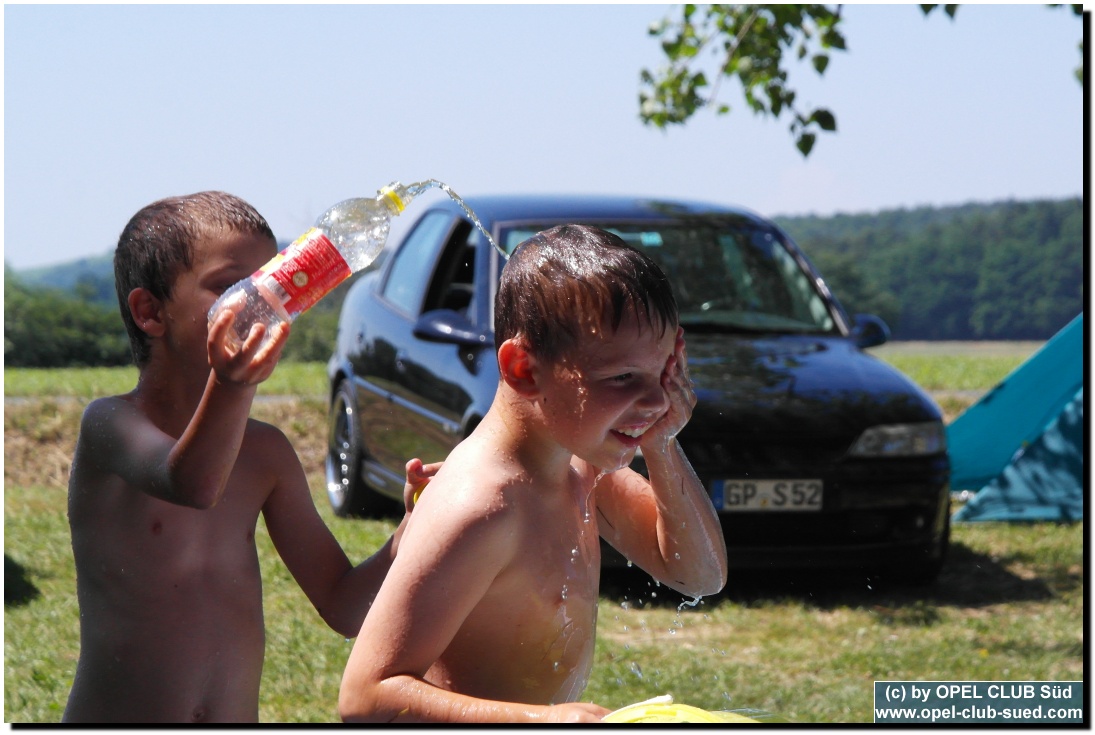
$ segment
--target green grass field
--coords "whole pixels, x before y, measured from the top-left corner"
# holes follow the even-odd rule
[[[952,551],[938,583],[926,588],[885,588],[856,575],[733,575],[724,593],[679,610],[680,598],[635,576],[606,575],[600,604],[598,641],[592,678],[583,698],[612,708],[669,692],[679,701],[709,709],[756,708],[772,711],[795,723],[870,723],[874,680],[1081,680],[1084,674],[1084,526],[973,524],[954,526]],[[5,405],[5,722],[48,723],[60,721],[79,651],[78,613],[66,510],[67,469],[80,413],[89,396],[128,390],[135,375],[108,371],[92,377],[35,371],[6,371],[5,394],[23,399]],[[352,644],[323,625],[276,555],[260,521],[257,536],[264,581],[267,650],[259,713],[264,722],[310,723],[335,722],[338,684]],[[255,404],[254,415],[282,426],[301,454],[319,511],[353,560],[366,557],[391,533],[393,522],[338,519],[331,512],[321,485],[325,416],[323,366],[282,366],[286,388],[272,382],[262,390],[268,395],[302,395],[298,400]],[[1007,373],[1024,358],[1013,356],[1011,367],[996,366],[983,374]],[[986,390],[996,380],[985,376],[970,390]],[[59,401],[55,386],[77,384]],[[928,360],[918,370],[935,371]]]

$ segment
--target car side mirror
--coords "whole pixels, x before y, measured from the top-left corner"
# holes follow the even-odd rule
[[[466,317],[455,311],[448,309],[437,309],[422,314],[413,327],[413,334],[417,338],[433,342],[448,343],[465,346],[475,346],[484,347],[488,346],[488,335],[474,326]]]
[[[888,341],[890,334],[889,327],[882,318],[869,314],[857,314],[854,319],[854,325],[851,331],[851,336],[857,346],[862,349],[878,346]]]

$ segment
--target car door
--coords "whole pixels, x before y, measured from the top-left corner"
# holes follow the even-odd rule
[[[388,404],[387,410],[376,415],[372,425],[362,427],[374,460],[402,482],[404,464],[409,458],[419,457],[428,462],[444,459],[463,437],[462,419],[472,399],[469,384],[473,379],[466,356],[467,350],[450,343],[427,341],[414,336],[414,325],[424,313],[444,308],[462,312],[475,307],[473,289],[474,249],[469,240],[470,226],[463,220],[442,212],[427,214],[396,255],[378,292],[380,307],[399,317],[388,321],[392,325],[382,342],[378,337],[374,353],[386,364],[377,366],[384,373]]]

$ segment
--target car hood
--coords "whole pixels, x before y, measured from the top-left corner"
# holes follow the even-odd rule
[[[689,369],[699,400],[691,425],[724,426],[732,433],[758,438],[766,435],[812,435],[830,441],[849,442],[871,425],[942,420],[938,407],[917,385],[891,366],[857,348],[847,338],[791,335],[764,336],[686,334]]]

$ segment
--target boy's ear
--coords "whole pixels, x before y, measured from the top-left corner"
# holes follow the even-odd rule
[[[520,395],[530,397],[538,393],[538,387],[536,379],[535,358],[521,345],[512,339],[508,339],[503,342],[498,351],[498,361],[502,380]]]
[[[149,290],[139,286],[130,292],[127,300],[131,315],[136,325],[149,336],[158,337],[164,335],[164,324],[162,302],[152,294]]]

